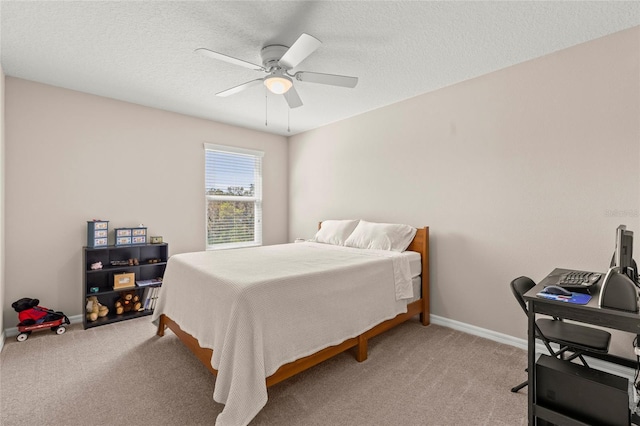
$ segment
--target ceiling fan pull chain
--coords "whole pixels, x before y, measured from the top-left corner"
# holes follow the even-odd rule
[[[265,126],[268,126],[268,95],[266,89],[265,90]]]
[[[291,109],[289,108],[287,108],[287,117],[288,121],[287,132],[290,133],[290,113]]]

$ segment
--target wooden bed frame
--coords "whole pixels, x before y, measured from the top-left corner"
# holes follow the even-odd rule
[[[420,253],[422,263],[421,286],[421,298],[407,305],[407,312],[398,315],[377,325],[358,336],[346,340],[340,344],[326,348],[313,354],[281,366],[274,374],[266,378],[266,385],[269,387],[310,368],[326,360],[351,348],[355,348],[355,358],[359,363],[367,359],[368,340],[398,325],[419,314],[421,323],[425,326],[430,324],[429,295],[429,227],[418,228],[414,238],[406,250]],[[163,313],[159,318],[157,336],[163,336],[167,327],[189,348],[208,370],[217,376],[217,370],[211,366],[213,350],[200,347],[197,339],[182,330],[178,324]]]

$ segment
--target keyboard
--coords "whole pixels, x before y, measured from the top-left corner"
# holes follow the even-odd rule
[[[558,285],[562,287],[569,288],[587,288],[594,284],[601,278],[601,274],[592,272],[582,271],[569,271],[561,275],[558,281]]]

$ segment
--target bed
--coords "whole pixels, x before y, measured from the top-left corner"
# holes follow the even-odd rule
[[[417,315],[424,326],[429,325],[429,227],[418,228],[404,252],[369,250],[319,242],[306,242],[243,249],[177,254],[169,259],[160,296],[153,317],[158,326],[157,335],[163,337],[166,327],[171,330],[217,378],[213,398],[226,406],[215,421],[217,426],[248,424],[267,402],[267,388],[349,349],[354,349],[356,361],[367,360],[367,347],[369,339]]]

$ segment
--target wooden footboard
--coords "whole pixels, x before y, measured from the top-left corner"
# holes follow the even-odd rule
[[[367,359],[368,339],[378,335],[413,317],[421,312],[422,301],[418,300],[408,305],[408,311],[378,325],[358,336],[346,340],[338,345],[326,348],[316,353],[281,366],[274,374],[266,378],[266,386],[269,387],[310,368],[328,359],[352,348],[356,348],[355,355],[357,361],[361,362]],[[163,337],[165,328],[169,328],[194,354],[209,371],[216,375],[218,371],[211,366],[211,359],[213,353],[212,349],[200,347],[198,340],[188,333],[184,332],[177,323],[163,313],[159,319],[157,335]]]
[[[159,318],[158,328],[156,333],[159,337],[164,335],[165,328],[171,329],[174,334],[184,343],[187,348],[191,350],[194,354],[207,369],[215,375],[217,375],[218,371],[212,367],[211,362],[213,351],[212,349],[202,348],[199,344],[198,340],[190,334],[183,331],[178,324],[166,315],[162,314]]]
[[[407,311],[377,325],[358,336],[346,340],[340,344],[326,348],[316,353],[281,366],[274,374],[266,378],[266,385],[269,387],[310,368],[338,354],[355,347],[355,356],[357,361],[361,362],[367,359],[368,345],[368,340],[402,323],[419,314],[421,323],[426,326],[430,324],[429,295],[429,227],[417,229],[416,237],[406,250],[420,252],[422,261],[422,271],[421,298],[407,305]],[[167,326],[179,338],[212,373],[217,375],[217,370],[212,367],[211,362],[213,350],[200,347],[198,340],[190,334],[183,331],[177,323],[163,313],[159,319],[157,335],[162,337]]]

